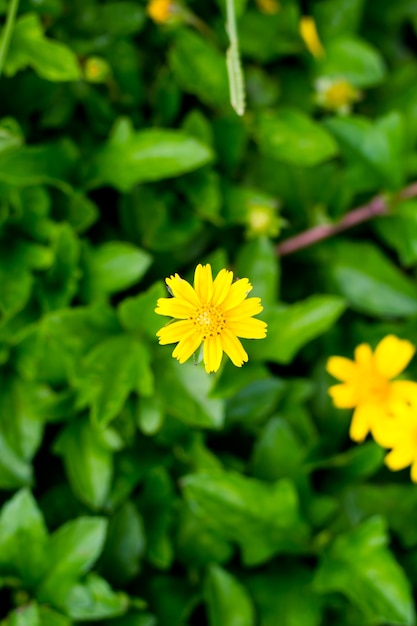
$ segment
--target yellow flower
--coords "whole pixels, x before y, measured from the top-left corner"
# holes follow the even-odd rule
[[[320,40],[314,19],[310,16],[303,16],[300,21],[299,28],[301,36],[307,48],[314,57],[319,58],[323,57],[325,53],[323,46]]]
[[[335,111],[341,114],[346,114],[350,112],[352,105],[360,99],[361,95],[359,91],[349,82],[344,78],[332,79],[323,77],[316,81],[316,102],[323,107],[329,110]]]
[[[280,3],[276,0],[256,0],[256,2],[260,11],[265,14],[272,15],[277,13],[280,11],[281,7]]]
[[[159,23],[166,23],[171,16],[173,8],[172,5],[173,5],[172,0],[150,0],[150,1],[147,7],[147,11],[148,15],[152,18],[154,22]]]
[[[375,440],[382,446],[391,450],[385,458],[385,463],[391,470],[395,471],[403,469],[411,464],[411,478],[413,482],[417,482],[417,394],[409,395],[407,402],[399,402],[393,407],[389,416],[379,422],[373,433]]]
[[[183,364],[203,344],[203,358],[206,372],[216,372],[219,368],[224,351],[236,366],[240,367],[248,360],[248,356],[238,338],[265,338],[267,323],[252,317],[263,310],[260,298],[247,298],[247,294],[253,289],[246,277],[233,282],[233,273],[225,269],[221,270],[213,281],[211,266],[199,264],[195,271],[193,287],[176,273],[165,280],[173,298],[160,298],[157,303],[156,313],[181,320],[166,325],[156,333],[160,344],[178,343],[171,355]]]
[[[393,335],[387,335],[377,346],[374,353],[368,344],[361,344],[355,350],[355,361],[339,356],[330,357],[327,363],[327,371],[343,383],[330,387],[329,392],[335,406],[339,408],[355,408],[350,428],[350,437],[356,441],[363,441],[370,431],[374,432],[375,425],[388,414],[397,403],[407,400],[409,396],[417,393],[417,383],[405,380],[391,381],[405,369],[415,352],[415,348],[409,341],[399,339]]]
[[[249,238],[254,238],[264,236],[275,237],[279,234],[281,227],[285,222],[282,218],[278,217],[276,207],[256,204],[251,206],[248,211],[247,218],[247,225],[246,236]]]

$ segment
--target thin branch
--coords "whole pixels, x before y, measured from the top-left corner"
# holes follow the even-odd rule
[[[285,256],[306,248],[351,228],[359,224],[370,220],[377,216],[386,215],[389,213],[391,204],[385,195],[378,195],[368,203],[349,212],[336,224],[316,226],[290,238],[277,245],[276,252],[278,256]],[[401,200],[412,198],[417,196],[417,182],[414,182],[398,193],[397,198]]]
[[[13,31],[17,13],[19,4],[19,0],[11,0],[8,6],[5,25],[4,26],[0,41],[0,76],[1,76],[8,51]]]

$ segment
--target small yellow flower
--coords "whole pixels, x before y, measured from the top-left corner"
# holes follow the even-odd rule
[[[260,11],[265,14],[270,15],[276,14],[280,11],[281,7],[280,3],[276,0],[256,0],[257,5]]]
[[[147,11],[148,15],[152,18],[154,22],[162,24],[167,22],[170,18],[172,14],[173,10],[173,4],[172,0],[150,0],[150,1],[147,7]]]
[[[354,103],[360,100],[361,94],[350,82],[343,78],[333,79],[323,77],[316,81],[316,102],[324,108],[342,114],[348,114]]]
[[[246,235],[249,239],[264,236],[275,237],[280,233],[281,227],[286,222],[277,215],[276,207],[256,204],[251,206],[248,211],[247,218],[247,226]]]
[[[314,57],[318,58],[322,58],[325,54],[324,48],[321,42],[314,19],[310,16],[303,16],[300,21],[299,28],[301,36],[307,48]]]
[[[331,375],[343,382],[330,388],[329,392],[335,406],[339,408],[355,408],[350,428],[350,437],[356,441],[363,441],[370,431],[374,432],[375,427],[398,403],[406,400],[417,393],[417,383],[405,380],[393,381],[407,366],[414,354],[415,348],[409,341],[400,339],[392,335],[387,335],[377,346],[374,353],[368,344],[361,344],[355,350],[355,357],[353,361],[343,357],[335,356],[329,358],[326,368]]]
[[[377,426],[374,428],[373,435],[376,441],[382,446],[391,450],[385,458],[385,463],[391,470],[395,471],[403,469],[411,465],[411,478],[413,482],[417,482],[417,395],[408,396],[407,402],[399,402],[393,407],[389,416],[379,422]]]
[[[199,264],[196,268],[194,278],[194,287],[176,273],[165,280],[173,298],[160,298],[157,303],[156,313],[181,320],[166,325],[157,332],[160,344],[178,343],[171,355],[182,364],[203,344],[203,357],[206,373],[215,372],[219,369],[224,351],[229,356],[235,366],[240,367],[249,359],[238,337],[254,339],[266,337],[266,322],[252,318],[263,310],[260,298],[247,298],[248,293],[253,289],[246,277],[233,282],[233,273],[225,269],[221,270],[213,281],[211,266]]]
[[[106,81],[110,75],[111,71],[109,64],[105,60],[100,57],[89,57],[86,61],[84,65],[84,74],[85,78],[88,82],[95,83],[101,83]]]

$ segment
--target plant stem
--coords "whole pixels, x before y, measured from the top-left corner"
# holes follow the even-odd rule
[[[370,220],[377,216],[388,214],[390,207],[390,203],[385,195],[378,195],[368,203],[349,212],[336,224],[316,226],[301,233],[285,240],[276,246],[276,252],[278,256],[285,256],[306,248],[351,228],[359,224]],[[417,196],[417,182],[414,182],[398,193],[397,198],[401,200],[412,198]]]
[[[10,0],[8,7],[5,24],[3,30],[0,42],[0,76],[1,76],[6,58],[13,31],[17,13],[19,4],[19,0]]]

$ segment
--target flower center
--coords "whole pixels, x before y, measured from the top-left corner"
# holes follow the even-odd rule
[[[374,403],[384,403],[387,401],[390,389],[389,381],[384,377],[377,374],[369,375],[362,380],[358,381],[359,387],[359,391],[362,401]]]
[[[197,309],[194,315],[189,318],[203,335],[204,340],[207,336],[219,335],[225,326],[225,319],[223,314],[217,307],[206,305]]]

